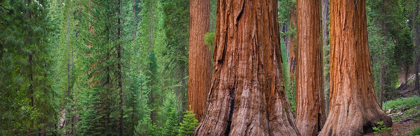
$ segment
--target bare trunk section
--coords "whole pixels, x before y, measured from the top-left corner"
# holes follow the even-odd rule
[[[295,46],[297,38],[296,37],[296,33],[291,33],[290,35],[289,42],[289,65],[290,77],[291,85],[295,84],[295,78],[296,60],[296,53]],[[290,10],[290,26],[289,24],[290,30],[291,30],[295,29],[297,25],[296,20],[297,20],[296,13],[296,7],[291,7]],[[293,89],[292,88],[292,92],[295,93]]]
[[[28,57],[29,68],[29,72],[30,84],[28,89],[30,94],[30,105],[33,109],[34,103],[34,96],[33,83],[34,79],[33,78],[33,55],[31,52]],[[31,120],[29,134],[29,135],[33,135],[34,124],[34,120],[32,118]],[[28,13],[28,18],[30,21],[32,17],[32,13],[30,10]],[[31,0],[27,0],[27,4],[28,6],[32,3]]]
[[[189,109],[193,111],[196,115],[196,117],[200,122],[204,116],[204,111],[206,108],[206,100],[209,90],[210,90],[212,70],[211,65],[211,59],[210,52],[208,46],[204,42],[204,35],[210,31],[210,0],[190,0],[190,20],[189,55],[189,70],[188,93],[188,103]]]
[[[66,106],[69,102],[70,96],[70,75],[71,55],[70,38],[71,37],[70,34],[70,13],[67,13],[70,11],[67,11],[66,15],[67,17],[66,28],[67,26],[67,42],[68,40],[67,47],[67,67],[67,87],[66,85],[67,92],[66,96],[67,98],[64,104],[64,108],[68,107]],[[68,117],[65,117],[65,124],[63,124],[63,130],[67,135],[72,134],[73,127],[69,130],[65,130],[66,126],[68,126],[70,122]],[[68,113],[64,115],[70,115],[71,111],[71,108],[69,108],[65,111]]]
[[[117,72],[118,82],[119,91],[120,103],[120,107],[119,130],[119,135],[122,136],[123,136],[123,129],[124,125],[123,117],[124,113],[123,108],[123,93],[122,76],[122,67],[121,60],[122,62],[121,49],[122,51],[121,42],[121,16],[121,12],[120,10],[121,6],[121,2],[122,1],[118,0],[118,5],[117,12],[118,16],[117,23],[118,26],[117,31],[117,37],[118,41],[117,50],[118,68],[118,74]]]
[[[284,35],[283,38],[284,43],[286,52],[286,57],[288,61],[290,57],[289,47],[289,43],[288,40],[289,42],[289,37],[286,35]],[[286,33],[288,30],[288,23],[286,22],[284,23],[283,23],[281,31],[282,33]]]
[[[259,0],[255,1],[247,0],[219,0],[217,7],[216,36],[214,59],[215,68],[208,100],[208,106],[205,117],[202,122],[195,131],[195,135],[242,135],[285,135],[289,136],[300,135],[294,123],[292,115],[286,95],[285,91],[281,66],[282,60],[281,58],[279,29],[277,17],[277,1],[265,0]]]
[[[150,30],[149,47],[149,54],[150,56],[153,51],[153,26],[154,22],[153,7],[153,0],[151,0],[150,5]],[[152,108],[151,109],[150,116],[152,124],[156,124],[156,120],[157,112],[154,107]],[[154,90],[153,89],[150,91],[149,98],[149,102],[150,104],[154,104],[155,102]],[[148,86],[153,88],[152,86],[154,85],[154,81],[150,81]],[[153,72],[152,74],[154,74]],[[151,74],[150,76],[152,76]]]
[[[331,0],[331,57],[331,87],[329,116],[319,136],[332,135],[362,135],[367,132],[380,121],[384,121],[385,125],[389,127],[392,123],[391,118],[386,115],[381,109],[377,98],[374,89],[368,45],[366,11],[365,7],[366,1],[362,0],[348,1],[350,0]]]
[[[133,38],[132,42],[134,45],[136,36],[137,29],[136,31],[137,25],[137,14],[136,16],[137,1],[135,0],[133,0],[133,5],[132,9],[133,15],[133,25],[132,30],[133,28],[132,33],[132,38]]]
[[[324,98],[322,78],[323,78],[322,71],[323,71],[322,62],[322,46],[320,40],[320,0],[297,0],[297,64],[296,87],[296,125],[300,132],[304,136],[316,136],[323,126],[325,121],[324,108]]]
[[[328,24],[327,26],[329,11],[329,0],[322,0],[322,36],[322,42],[324,47],[328,45],[329,44],[328,41],[329,36],[328,33]],[[330,88],[329,90],[330,82],[330,76],[329,72],[325,72],[327,73],[324,77],[323,83],[325,84],[324,89],[328,89],[326,91],[326,96],[329,96]],[[328,116],[329,102],[329,101],[328,97],[325,98],[325,102],[326,114],[325,112],[326,117]],[[324,56],[328,56],[329,55],[329,51],[324,51],[323,54]]]
[[[416,8],[413,14],[413,41],[415,50],[414,52],[415,62],[414,66],[415,80],[415,86],[413,90],[418,90],[420,89],[419,76],[418,74],[419,72],[420,54],[420,43],[419,45],[420,39],[417,37],[419,36],[420,28],[419,24],[417,20],[417,18],[419,10],[419,4],[416,3]]]
[[[95,79],[95,75],[97,75],[97,74],[93,69],[99,62],[100,61],[92,63],[89,69],[87,74],[89,75],[88,86],[89,87],[94,87],[98,82],[99,81]],[[94,36],[95,34],[94,30],[94,26],[93,26],[90,21],[88,24],[89,32],[89,34]],[[89,52],[88,57],[93,58],[92,54],[91,51],[92,53],[93,44],[91,40],[89,40],[89,42],[88,49],[91,50],[87,52]],[[89,6],[92,10],[93,6],[92,5],[93,1],[91,0],[89,2]],[[90,15],[91,17],[91,13],[89,9],[88,11],[89,17]],[[95,20],[94,18],[90,17],[89,18],[89,20]]]

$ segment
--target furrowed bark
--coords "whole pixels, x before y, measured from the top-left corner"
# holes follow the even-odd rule
[[[321,136],[330,135],[362,135],[367,132],[380,121],[384,121],[384,124],[389,127],[392,125],[392,121],[381,109],[377,98],[375,94],[368,45],[366,11],[365,6],[366,0],[331,0],[331,51],[331,71],[330,104],[329,115],[325,125],[319,135]]]
[[[323,72],[322,61],[322,47],[320,39],[320,0],[297,0],[297,62],[296,91],[296,125],[302,135],[307,136],[316,136],[323,126],[325,121],[324,106],[324,99],[322,77],[323,79],[322,70]]]
[[[189,30],[190,34],[189,41],[189,70],[188,93],[188,109],[193,111],[196,115],[196,120],[197,118],[200,122],[204,116],[204,112],[206,108],[206,100],[208,93],[210,89],[212,72],[211,62],[211,58],[209,48],[204,42],[204,35],[210,31],[210,0],[190,0],[190,26]]]
[[[281,66],[280,40],[277,16],[277,1],[265,0],[252,1],[250,0],[219,0],[217,7],[216,36],[214,59],[214,70],[211,87],[208,99],[208,106],[205,117],[202,122],[195,131],[195,135],[203,136],[204,135],[285,135],[291,136],[296,135],[300,135],[294,123],[293,119],[285,91]]]

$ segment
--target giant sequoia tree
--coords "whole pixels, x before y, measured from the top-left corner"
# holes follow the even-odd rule
[[[210,0],[190,0],[190,19],[189,56],[189,70],[188,93],[188,105],[191,105],[190,109],[194,111],[198,120],[202,119],[204,114],[203,114],[206,107],[206,99],[208,92],[210,88],[211,66],[211,61],[209,48],[205,45],[204,40],[204,36],[210,29]]]
[[[216,37],[214,59],[214,73],[208,99],[208,106],[205,117],[202,122],[195,131],[195,135],[284,135],[300,135],[295,125],[285,93],[281,64],[279,28],[277,20],[277,1],[265,0],[252,1],[250,0],[219,0],[217,6]]]
[[[329,115],[325,125],[319,135],[362,135],[368,131],[372,126],[376,126],[378,121],[384,121],[386,126],[392,126],[391,119],[381,109],[375,94],[374,89],[368,45],[366,11],[365,6],[366,0],[331,0],[331,81],[330,104]]]
[[[323,75],[322,74],[322,48],[320,40],[320,5],[320,0],[297,0],[297,24],[298,22],[297,31],[297,75],[296,82],[297,86],[296,105],[296,124],[301,134],[306,136],[317,135],[319,130],[321,129],[325,120],[324,109],[324,100],[322,82]]]

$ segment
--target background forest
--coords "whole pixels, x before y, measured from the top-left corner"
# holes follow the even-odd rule
[[[169,135],[191,135],[198,123],[192,111],[188,111],[188,70],[190,10],[190,0],[0,0],[0,135]],[[420,98],[413,96],[420,94],[419,74],[420,52],[420,0],[367,0],[366,4],[369,44],[376,93],[381,104],[391,100],[397,101],[401,97],[412,97],[414,102],[420,103]],[[296,57],[296,0],[278,0],[278,22],[280,27],[282,63],[287,96],[293,113],[296,111],[296,81],[295,77]],[[329,0],[321,0],[322,27],[324,90],[327,112],[328,110],[329,80]],[[209,50],[213,51],[217,1],[210,0],[210,29],[204,38]],[[383,109],[389,109],[384,104]]]

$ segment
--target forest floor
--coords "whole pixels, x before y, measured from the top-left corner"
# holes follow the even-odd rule
[[[411,134],[414,128],[420,126],[420,123],[416,123],[412,121],[403,123],[397,122],[393,122],[393,125],[391,130],[385,131],[381,131],[379,132],[375,135],[375,133],[370,133],[363,135],[366,136],[374,136],[379,135],[384,136],[411,136]]]
[[[392,129],[387,131],[381,131],[375,134],[376,133],[369,133],[364,135],[367,136],[374,136],[378,135],[385,136],[411,136],[411,132],[412,132],[414,128],[420,126],[420,123],[409,122],[403,123],[397,122],[393,122],[392,127]]]
[[[391,109],[393,110],[386,110],[386,114],[391,117],[393,121],[393,125],[390,130],[381,131],[376,133],[376,134],[372,132],[372,133],[365,134],[365,136],[379,136],[377,135],[384,136],[411,136],[411,134],[415,127],[420,127],[420,120],[418,119],[420,115],[420,105],[416,105],[415,107],[399,109],[397,110]],[[398,88],[400,94],[399,95],[400,98],[406,98],[411,97],[416,95],[418,90],[413,90],[414,86],[413,79],[414,81],[414,74],[411,74],[413,75],[409,77],[409,83],[400,85]],[[402,81],[402,79],[399,80]]]

